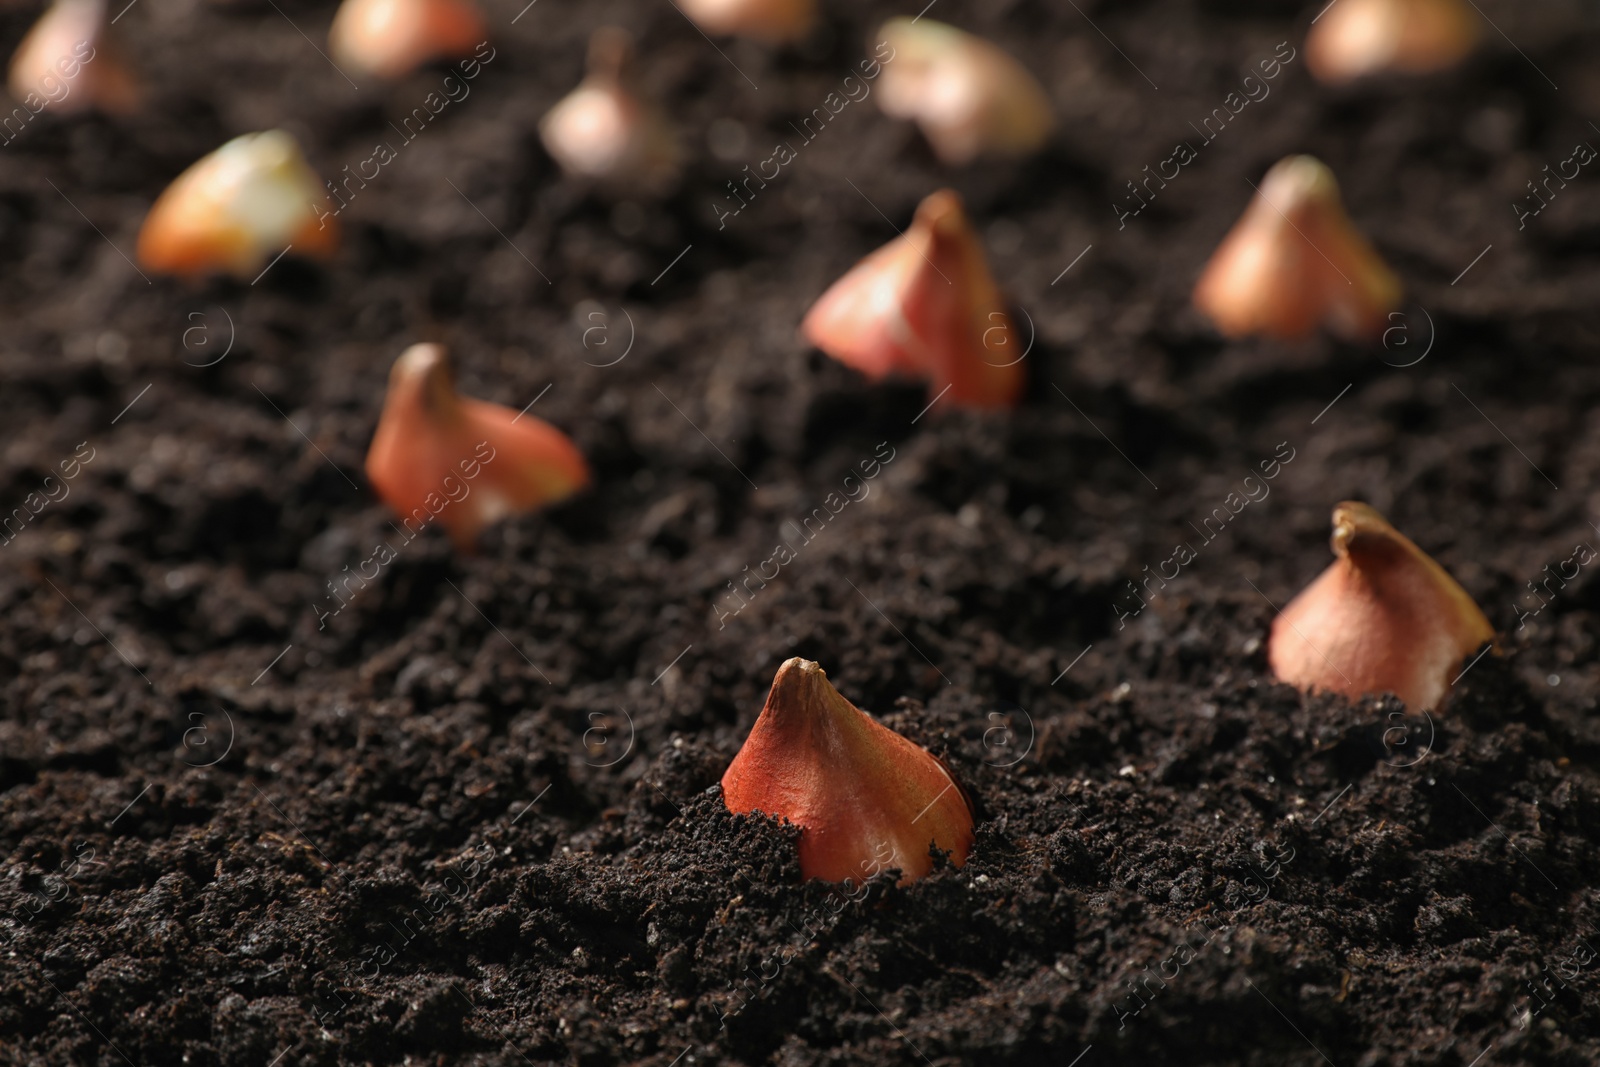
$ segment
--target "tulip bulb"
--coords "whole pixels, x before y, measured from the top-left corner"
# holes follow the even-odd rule
[[[1282,610],[1273,624],[1267,653],[1276,678],[1304,690],[1329,690],[1350,697],[1393,692],[1413,711],[1436,709],[1467,658],[1496,637],[1493,628],[1470,596],[1441,566],[1366,504],[1346,501],[1334,508],[1331,546],[1338,559]]]
[[[416,344],[407,349],[394,364],[380,420],[366,460],[366,474],[381,497],[409,522],[425,523],[436,517],[460,551],[471,552],[480,530],[501,518],[533,510],[571,496],[589,482],[588,467],[572,440],[544,421],[500,405],[458,396],[446,350],[438,344]]]
[[[335,61],[366,75],[384,79],[400,78],[429,62],[466,57],[488,37],[484,16],[470,0],[344,0],[337,12],[329,32],[329,44]]]
[[[898,868],[904,885],[931,872],[930,844],[950,852],[955,866],[963,866],[974,840],[972,811],[963,791],[940,760],[855,707],[833,687],[818,664],[795,657],[781,664],[755,726],[722,779],[723,798],[729,810],[739,815],[757,811],[782,818],[800,828],[799,855],[802,875],[837,882],[849,879],[860,881],[881,869]]]
[[[805,38],[816,21],[816,0],[678,0],[678,7],[706,34],[748,37],[771,44],[789,43]]]
[[[1021,346],[977,237],[954,190],[942,190],[924,198],[905,234],[872,253],[835,282],[806,314],[801,327],[804,338],[830,356],[877,380],[896,374],[926,380],[931,394],[945,393],[954,404],[981,409],[1014,407],[1024,384]]]
[[[161,194],[145,219],[138,240],[137,257],[146,268],[160,272],[191,276],[223,271],[245,280],[255,277],[268,262],[291,246],[298,254],[326,258],[337,248],[337,229],[331,216],[319,220],[318,205],[327,202],[321,182],[306,162],[295,140],[282,130],[239,136],[189,167]]]
[[[632,45],[628,33],[616,28],[601,28],[591,37],[586,78],[575,90],[552,108],[539,123],[540,135],[548,151],[569,175],[656,192],[670,185],[677,175],[680,154],[676,136],[665,116],[635,93],[631,86]]]
[[[1340,84],[1381,72],[1416,74],[1431,73],[1452,67],[1468,55],[1477,44],[1481,31],[1480,20],[1463,0],[1339,0],[1313,25],[1306,41],[1307,61],[1313,74],[1324,83]]]
[[[1315,158],[1303,155],[1284,158],[1267,173],[1249,207],[1212,256],[1195,290],[1194,301],[1229,338],[1257,334],[1285,340],[1305,337],[1321,325],[1351,340],[1380,336],[1401,295],[1401,284],[1346,215],[1332,171]]]
[[[915,20],[901,17],[886,23],[879,31],[879,52],[887,44],[892,58],[885,63],[879,89],[880,108],[890,117],[916,121],[941,160],[950,165],[967,164],[981,155],[1021,158],[1042,146],[1054,125],[1048,96],[1033,76],[1016,60],[990,42],[929,18]]]
[[[138,109],[140,93],[131,74],[106,39],[105,6],[103,0],[57,0],[35,24],[14,53],[8,73],[8,90],[15,99],[25,102],[31,97],[60,114],[76,114],[96,109],[111,115],[126,115]]]

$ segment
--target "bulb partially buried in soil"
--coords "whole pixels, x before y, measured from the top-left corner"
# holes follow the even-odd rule
[[[1285,340],[1309,336],[1320,324],[1351,341],[1380,337],[1390,312],[1398,306],[1402,285],[1346,215],[1333,173],[1316,158],[1302,155],[1283,159],[1267,173],[1247,210],[1211,258],[1194,292],[1194,302],[1229,338],[1257,334]]]
[[[482,14],[470,0],[345,0],[336,14],[329,32],[329,45],[334,59],[361,74],[386,79],[400,78],[429,62],[467,57],[479,43],[486,43],[487,27]]]
[[[896,18],[879,29],[879,52],[887,44],[892,58],[885,62],[879,97],[881,109],[890,117],[916,121],[941,161],[953,165],[967,164],[982,155],[1021,157],[1041,148],[1054,126],[1049,99],[1035,78],[1015,59],[990,42],[932,19]]]
[[[237,137],[189,167],[161,194],[146,217],[138,239],[137,256],[141,264],[154,271],[189,276],[225,272],[249,281],[274,257],[291,247],[296,254],[327,259],[337,248],[338,232],[333,218],[325,212],[319,221],[318,205],[327,203],[323,186],[305,160],[296,141],[285,131],[275,130]]]
[[[1383,72],[1422,74],[1444,70],[1462,61],[1476,45],[1481,34],[1480,20],[1464,0],[1339,0],[1313,26],[1306,40],[1307,62],[1313,74],[1324,83],[1339,84]]]
[[[662,195],[675,183],[681,156],[675,132],[665,115],[639,96],[631,84],[632,44],[627,32],[614,27],[601,27],[591,36],[586,77],[574,91],[557,103],[539,122],[540,137],[549,152],[567,174],[593,180],[616,189]]]
[[[110,115],[127,115],[137,110],[141,95],[135,81],[106,35],[105,6],[103,0],[58,0],[40,18],[15,51],[9,68],[7,86],[11,95],[31,111],[48,108],[58,114],[76,114],[95,109]]]
[[[860,881],[882,869],[899,868],[902,885],[926,876],[932,868],[929,844],[949,852],[955,866],[963,866],[974,840],[972,812],[964,793],[941,761],[855,707],[833,687],[817,663],[794,657],[780,666],[765,704],[751,732],[722,779],[723,798],[730,811],[740,814],[758,811],[785,819],[800,828],[799,853],[802,875],[837,882],[849,879]]]
[[[1025,384],[1022,346],[987,264],[983,250],[955,192],[947,188],[924,199],[906,233],[868,256],[832,285],[809,310],[800,327],[805,338],[823,352],[876,380],[897,375],[926,380],[930,394],[973,409],[1002,409],[1014,406]]]
[[[685,15],[707,34],[748,37],[771,44],[789,43],[805,38],[816,21],[816,0],[679,0],[679,5]]]
[[[1366,504],[1346,501],[1334,508],[1331,547],[1339,559],[1285,607],[1273,623],[1268,652],[1275,677],[1303,690],[1330,690],[1351,698],[1393,692],[1414,712],[1438,708],[1465,660],[1495,638],[1494,629],[1470,596],[1441,566]]]
[[[384,500],[402,516],[408,528],[437,518],[460,552],[471,552],[480,530],[499,519],[552,504],[577,492],[590,482],[587,465],[573,442],[547,422],[496,404],[458,396],[445,349],[437,344],[416,344],[407,349],[393,367],[381,418],[366,460],[367,476]]]

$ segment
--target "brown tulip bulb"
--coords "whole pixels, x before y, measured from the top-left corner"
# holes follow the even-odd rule
[[[281,129],[236,137],[189,167],[164,190],[145,218],[137,243],[137,260],[149,270],[192,277],[225,272],[247,281],[291,247],[299,255],[324,259],[331,257],[338,247],[338,229],[327,209],[327,193],[291,135]]]
[[[33,26],[13,55],[7,77],[8,92],[31,111],[47,110],[64,115],[96,110],[109,115],[126,115],[138,110],[142,93],[109,36],[104,0],[56,0]]]
[[[978,238],[954,190],[940,190],[923,199],[907,232],[866,257],[826,290],[807,313],[800,328],[808,342],[874,380],[895,376],[926,380],[930,394],[958,406],[979,409],[1005,409],[1015,405],[1025,384],[1021,345]]]
[[[386,79],[398,79],[429,62],[464,58],[486,41],[488,24],[472,0],[344,0],[335,16],[329,32],[330,50],[335,60],[363,75]]]
[[[1314,76],[1327,84],[1340,84],[1383,72],[1414,74],[1432,73],[1456,65],[1472,51],[1481,36],[1481,20],[1465,0],[1340,0],[1325,11],[1312,27],[1306,39],[1307,62]]]
[[[991,42],[931,19],[896,18],[880,28],[877,54],[891,57],[884,61],[879,101],[883,112],[891,117],[916,121],[941,161],[953,165],[967,164],[980,156],[1022,157],[1042,147],[1054,125],[1049,99],[1037,80],[1015,59]]]
[[[903,885],[931,872],[930,844],[950,852],[955,866],[963,866],[974,840],[972,811],[963,791],[940,760],[855,707],[832,686],[819,664],[794,657],[780,666],[760,716],[722,780],[723,798],[730,811],[741,814],[757,811],[783,818],[800,829],[799,854],[802,875],[837,882],[849,879],[860,881],[882,869],[899,868]]]
[[[436,517],[460,551],[471,552],[481,529],[502,518],[531,511],[569,497],[587,485],[591,476],[581,453],[568,437],[545,421],[500,405],[458,395],[446,350],[438,344],[416,344],[407,349],[393,366],[380,420],[366,460],[366,474],[382,498],[407,521],[425,525]]]
[[[1467,660],[1495,638],[1494,629],[1470,596],[1440,565],[1364,503],[1346,501],[1334,508],[1331,544],[1337,560],[1285,607],[1273,623],[1267,655],[1275,677],[1305,691],[1329,690],[1351,698],[1393,692],[1413,711],[1437,709]]]
[[[804,38],[816,22],[816,0],[676,0],[685,15],[707,34],[747,37],[770,44],[790,43]]]
[[[539,129],[544,145],[563,170],[572,176],[590,179],[615,189],[660,194],[674,185],[681,163],[681,152],[674,129],[664,114],[638,93],[630,78],[634,52],[629,34],[615,27],[602,27],[591,36],[586,76],[579,86],[559,102],[540,120]]]
[[[1345,213],[1333,173],[1316,158],[1302,155],[1284,158],[1267,173],[1245,213],[1214,253],[1195,289],[1194,301],[1227,337],[1258,335],[1287,340],[1305,337],[1322,325],[1348,339],[1373,339],[1380,336],[1401,295],[1401,284]]]

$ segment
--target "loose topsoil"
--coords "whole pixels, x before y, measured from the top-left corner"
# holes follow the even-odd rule
[[[890,4],[828,2],[828,30],[799,50],[706,40],[668,3],[489,2],[493,59],[341,212],[346,243],[330,265],[283,259],[252,285],[144,279],[128,261],[144,210],[182,167],[242,131],[286,127],[325,176],[355,171],[448,73],[355,88],[320,55],[332,3],[196,4],[134,5],[115,26],[148,91],[138,118],[35,119],[0,151],[0,502],[8,515],[66,464],[75,475],[0,555],[0,1060],[22,1064],[914,1064],[1589,1065],[1600,1061],[1600,751],[1596,568],[1569,563],[1600,517],[1600,171],[1528,189],[1600,137],[1600,18],[1578,0],[1483,0],[1485,46],[1455,72],[1334,92],[1308,78],[1302,40],[1317,5],[1159,0],[1137,3],[945,0],[928,14],[993,38],[1040,75],[1061,118],[1049,150],[1025,163],[942,168],[917,133],[858,100],[806,139],[792,127],[841,87]],[[715,788],[784,658],[818,659],[846,696],[950,761],[981,815],[971,861],[908,887],[804,884],[785,828],[727,814]],[[808,302],[944,184],[963,193],[1031,344],[1027,401],[1008,416],[930,409],[919,386],[870,387],[796,338]],[[1430,717],[1390,702],[1308,698],[1271,680],[1262,643],[1278,608],[1327,564],[1330,507],[1367,499],[1457,576],[1503,634]],[[596,487],[569,505],[497,526],[469,559],[434,531],[405,544],[360,473],[392,360],[419,339],[450,346],[464,391],[540,415],[573,435],[594,464]],[[1382,346],[1221,342],[1187,303],[1197,273],[1272,161],[1304,150],[1334,168],[1352,215],[1408,284],[1408,302]],[[537,141],[537,118],[578,80],[589,31],[622,23],[641,40],[640,82],[681,129],[692,163],[668,200],[620,199],[563,179]],[[1138,215],[1128,186],[1183,141],[1199,151]],[[729,186],[782,141],[798,156],[735,214]],[[358,570],[384,542],[399,555],[335,616],[326,583]],[[730,593],[819,509],[796,558],[744,600]],[[1162,570],[1182,542],[1197,558],[1142,598],[1126,584]],[[824,503],[870,460],[879,472],[836,516]],[[1226,504],[1263,462],[1279,464],[1263,499]],[[32,2],[0,13],[7,49],[38,14]],[[1200,121],[1247,91],[1257,95],[1207,141]],[[1243,80],[1289,52],[1275,79]]]

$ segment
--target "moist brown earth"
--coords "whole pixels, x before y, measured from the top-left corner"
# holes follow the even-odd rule
[[[324,176],[354,172],[449,72],[354,88],[320,54],[332,3],[134,5],[115,27],[146,86],[146,111],[129,120],[36,118],[0,151],[0,502],[8,515],[67,463],[77,476],[0,551],[0,1060],[22,1064],[910,1064],[1589,1065],[1600,1061],[1600,750],[1595,569],[1569,563],[1600,517],[1600,172],[1549,182],[1581,141],[1600,145],[1600,17],[1577,0],[1482,0],[1484,47],[1455,72],[1331,91],[1308,78],[1302,40],[1318,4],[944,0],[928,14],[995,39],[1042,78],[1061,118],[1052,146],[1029,162],[942,168],[914,129],[852,102],[807,141],[793,128],[842,86],[890,5],[828,3],[826,33],[791,51],[704,38],[668,3],[488,3],[495,57],[342,211],[343,250],[326,266],[285,258],[254,284],[144,279],[128,261],[146,207],[181,169],[234,134],[288,128]],[[788,830],[726,813],[715,788],[784,658],[817,659],[846,696],[949,761],[981,815],[971,861],[900,888],[890,872],[848,890],[802,881]],[[1027,400],[1008,416],[930,410],[920,386],[869,386],[796,338],[808,302],[944,184],[962,192],[1031,343]],[[1394,701],[1305,697],[1271,679],[1262,645],[1275,611],[1326,565],[1329,510],[1342,498],[1368,500],[1461,580],[1501,632],[1500,649],[1467,668],[1441,714],[1407,716]],[[499,525],[468,558],[433,530],[405,544],[361,474],[391,362],[419,339],[448,344],[464,391],[542,416],[573,435],[594,464],[596,487],[571,504]],[[1222,342],[1188,305],[1189,288],[1269,165],[1292,152],[1313,152],[1338,174],[1351,215],[1407,283],[1409,301],[1383,344]],[[536,138],[537,118],[578,80],[587,33],[611,21],[638,35],[641,83],[682,130],[693,161],[668,200],[621,200],[561,178]],[[1182,141],[1199,151],[1137,216],[1129,186]],[[399,554],[334,617],[326,583],[358,570],[381,542]],[[798,156],[740,209],[728,189],[783,139]],[[1235,511],[1228,495],[1275,458],[1270,494]],[[1197,554],[1176,579],[1132,593],[1182,542]],[[733,597],[784,540],[799,546],[778,577]],[[0,13],[7,48],[38,14],[30,3]],[[1210,139],[1200,120],[1265,85]]]

